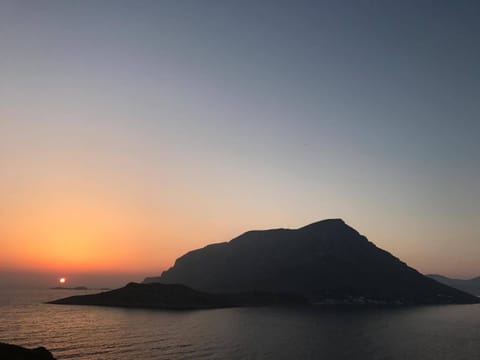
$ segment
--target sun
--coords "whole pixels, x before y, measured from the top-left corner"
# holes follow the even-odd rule
[[[59,280],[60,285],[61,284],[65,284],[66,282],[66,278],[65,277],[61,277]]]

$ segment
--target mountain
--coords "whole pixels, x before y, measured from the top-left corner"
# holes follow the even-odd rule
[[[43,347],[39,347],[34,349],[29,349],[19,346],[0,342],[0,359],[11,360],[56,360],[53,356],[48,350]]]
[[[427,276],[439,282],[449,286],[471,294],[476,296],[480,296],[480,277],[465,280],[463,279],[457,279],[449,278],[441,275],[433,274],[427,275]]]
[[[305,304],[306,300],[301,296],[286,294],[274,294],[262,292],[258,292],[219,294],[211,294],[194,290],[183,285],[174,284],[168,285],[156,283],[148,284],[130,283],[122,288],[96,294],[73,296],[49,302],[51,304],[78,305],[88,305],[141,308],[174,309],[174,310],[215,308],[249,306]]]
[[[179,283],[201,291],[229,293],[257,290],[275,293],[292,293],[304,295],[312,302],[338,301],[395,303],[400,304],[424,304],[477,303],[478,298],[439,283],[421,274],[384,250],[379,248],[340,219],[330,219],[311,224],[298,229],[277,229],[261,231],[249,231],[226,243],[213,244],[190,252],[177,259],[173,267],[163,272],[160,277],[146,278],[143,283],[160,282],[166,284]]]

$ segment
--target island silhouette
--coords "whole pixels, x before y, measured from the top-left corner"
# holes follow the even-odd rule
[[[191,251],[177,259],[174,265],[160,276],[146,278],[142,284],[132,283],[123,288],[98,294],[69,297],[51,302],[57,304],[68,304],[181,309],[282,304],[376,304],[393,305],[438,304],[463,304],[480,302],[479,298],[436,281],[418,272],[388,252],[379,248],[340,219],[327,219],[296,229],[277,229],[247,232],[228,242],[209,245],[203,248]]]
[[[255,291],[240,293],[209,293],[195,290],[183,285],[177,284],[162,284],[158,283],[142,284],[132,282],[121,288],[97,294],[73,296],[49,302],[52,304],[75,305],[89,305],[119,307],[142,308],[177,310],[202,309],[250,306],[285,305],[297,305],[306,303],[305,297],[293,294],[266,293],[266,292]]]

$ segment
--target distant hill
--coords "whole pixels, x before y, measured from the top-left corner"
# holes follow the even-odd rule
[[[250,231],[226,243],[213,244],[190,252],[177,259],[173,267],[163,273],[160,277],[146,278],[143,283],[182,284],[201,291],[229,293],[257,290],[275,293],[294,293],[303,295],[313,302],[323,302],[329,299],[357,302],[368,301],[403,304],[428,304],[473,303],[478,302],[478,298],[439,283],[421,274],[384,250],[377,247],[365,237],[339,219],[331,219],[314,223],[298,229],[277,229],[261,231]]]
[[[439,282],[449,286],[480,297],[480,277],[469,279],[463,280],[465,279],[457,279],[449,278],[441,275],[433,274],[427,275],[427,276]]]
[[[306,304],[306,300],[300,296],[285,294],[273,294],[261,292],[254,292],[230,294],[211,294],[194,290],[183,285],[174,284],[168,285],[155,283],[147,284],[130,283],[122,288],[96,294],[73,296],[49,302],[53,304],[80,305],[89,305],[123,307],[140,308],[174,309],[174,310],[218,308],[227,307],[252,306],[278,305],[295,304]]]

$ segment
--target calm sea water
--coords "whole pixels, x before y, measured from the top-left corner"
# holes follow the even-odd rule
[[[74,306],[47,305],[41,302],[88,291],[30,290],[0,290],[0,341],[18,344],[29,347],[46,346],[59,359],[137,360],[158,359],[397,359],[422,359],[443,360],[480,359],[480,305],[436,306],[388,309],[260,308],[242,308],[195,311],[166,311]]]

